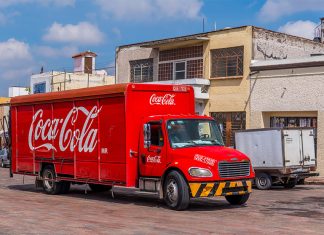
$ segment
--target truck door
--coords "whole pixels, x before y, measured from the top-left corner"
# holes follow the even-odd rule
[[[139,157],[140,175],[147,177],[161,176],[164,171],[166,163],[166,159],[165,136],[163,129],[163,125],[161,121],[152,121],[145,124],[149,129],[149,133],[145,133],[145,127],[143,127],[143,131],[140,140],[140,152]]]
[[[314,139],[315,134],[313,129],[303,129],[302,132],[302,138],[303,158],[303,162],[304,166],[315,166],[316,164],[316,163],[315,144]]]
[[[284,140],[284,146],[285,162],[285,166],[298,166],[302,164],[302,153],[301,136],[301,132],[300,130],[296,130],[290,129],[292,130],[283,130]]]

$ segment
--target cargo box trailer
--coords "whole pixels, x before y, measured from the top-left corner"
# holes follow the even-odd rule
[[[37,177],[37,184],[42,186],[46,193],[51,194],[65,193],[69,190],[71,183],[87,183],[93,191],[109,190],[114,186],[135,187],[144,191],[158,193],[170,208],[180,210],[188,207],[190,198],[220,196],[224,196],[232,204],[243,204],[248,200],[254,175],[249,158],[236,150],[224,147],[220,133],[214,120],[209,117],[195,115],[193,88],[189,86],[175,85],[129,84],[114,85],[16,97],[11,99],[11,119],[12,159],[11,170],[15,174],[33,175]]]
[[[249,156],[256,174],[255,184],[258,189],[268,189],[274,184],[279,184],[284,186],[287,188],[293,188],[298,181],[302,181],[307,177],[319,175],[315,172],[312,172],[316,170],[316,159],[315,142],[314,138],[315,134],[315,130],[311,128],[289,129],[258,129],[239,131],[235,132],[235,148]]]

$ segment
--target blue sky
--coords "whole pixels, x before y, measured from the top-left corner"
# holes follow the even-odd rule
[[[324,0],[0,0],[0,96],[8,96],[8,86],[28,86],[31,73],[38,73],[43,65],[45,71],[58,70],[72,71],[72,54],[86,50],[97,52],[97,68],[104,68],[114,65],[115,48],[120,45],[203,32],[202,19],[205,18],[205,31],[212,31],[216,25],[217,29],[247,25],[253,25],[300,36],[312,38],[314,29],[319,23],[319,18],[323,16]]]

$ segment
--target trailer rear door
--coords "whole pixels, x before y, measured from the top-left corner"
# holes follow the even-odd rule
[[[302,131],[302,135],[303,153],[303,162],[304,166],[311,166],[311,165],[315,166],[316,162],[315,146],[314,139],[314,134],[315,134],[313,129],[303,129]]]
[[[285,155],[285,166],[289,167],[292,166],[300,166],[302,163],[302,148],[301,135],[301,131],[299,130],[283,130],[284,151]]]

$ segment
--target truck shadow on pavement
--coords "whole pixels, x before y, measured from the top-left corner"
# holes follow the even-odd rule
[[[151,207],[169,209],[164,203],[156,194],[149,194],[144,192],[140,192],[136,190],[120,188],[113,190],[113,195],[110,191],[106,192],[92,192],[89,188],[86,192],[85,187],[87,186],[72,186],[70,192],[66,194],[53,195],[53,197],[62,197],[83,199],[88,200],[92,200],[110,203],[129,204]],[[234,209],[240,207],[246,207],[246,205],[238,206],[233,206],[228,203],[223,196],[218,198],[211,198],[195,199],[191,199],[189,209],[188,207],[187,211],[212,211],[228,209]],[[41,188],[36,188],[34,184],[25,184],[21,185],[11,185],[6,187],[11,190],[29,192],[34,193],[38,195],[46,195]]]

